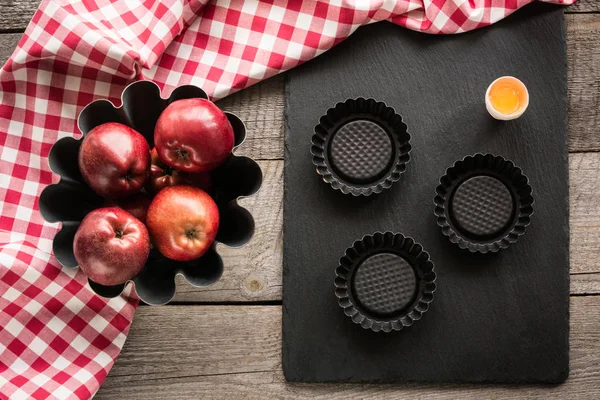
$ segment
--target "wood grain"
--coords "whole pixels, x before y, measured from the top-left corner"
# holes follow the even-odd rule
[[[41,0],[0,0],[0,32],[7,32],[24,31],[37,8]]]
[[[21,33],[12,33],[10,34],[0,34],[0,65],[3,65],[8,59],[13,52],[19,41],[22,35]]]
[[[579,0],[573,5],[568,7],[566,10],[567,13],[591,13],[600,11],[600,0]]]
[[[570,175],[570,219],[571,241],[571,273],[600,273],[600,267],[598,263],[600,251],[600,153],[571,153],[569,157]],[[600,286],[595,286],[593,293],[600,293]],[[588,281],[588,288],[592,282]]]
[[[218,102],[219,106],[238,115],[244,122],[248,133],[245,141],[236,154],[245,155],[260,160],[283,159],[283,140],[284,124],[283,111],[285,99],[284,94],[284,75],[277,75],[250,88],[239,92]]]
[[[600,121],[600,14],[571,14],[566,16],[566,27],[568,70],[569,122],[569,151],[600,151],[600,135],[598,135],[598,128]]]
[[[596,272],[597,273],[581,273],[571,274],[570,279],[570,290],[572,295],[594,295],[598,293],[600,286],[600,273]]]
[[[281,306],[191,306],[143,307],[138,310],[130,334],[120,357],[97,395],[97,399],[125,398],[132,399],[165,398],[189,399],[208,398],[309,398],[332,399],[389,398],[450,399],[513,398],[598,398],[600,394],[600,368],[597,362],[600,357],[600,296],[571,297],[571,376],[565,384],[557,386],[527,386],[523,387],[488,385],[350,385],[332,384],[318,385],[285,383],[281,369]]]

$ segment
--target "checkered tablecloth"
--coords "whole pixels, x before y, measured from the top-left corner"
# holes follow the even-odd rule
[[[56,224],[45,223],[39,214],[38,197],[45,186],[59,179],[49,169],[47,157],[52,144],[63,136],[80,136],[76,128],[76,116],[83,106],[95,99],[107,98],[117,103],[124,85],[136,79],[152,79],[162,86],[164,96],[180,84],[200,85],[215,100],[293,67],[324,52],[350,35],[361,25],[387,20],[410,29],[436,34],[458,33],[486,26],[507,16],[531,0],[311,0],[271,1],[241,0],[111,0],[43,0],[12,56],[0,73],[0,398],[22,399],[35,398],[90,398],[98,389],[124,344],[138,300],[129,287],[119,298],[108,300],[94,295],[81,272],[61,268],[52,255],[52,239],[58,228]],[[571,4],[575,0],[555,0],[554,3]]]

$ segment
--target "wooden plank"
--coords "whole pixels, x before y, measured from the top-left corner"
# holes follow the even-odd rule
[[[9,31],[13,32],[18,31],[24,31],[36,10],[37,10],[40,0],[0,0],[0,32],[5,32]]]
[[[578,0],[575,4],[570,6],[566,8],[566,13],[585,13],[600,12],[600,0]]]
[[[11,34],[0,34],[0,65],[4,65],[4,64],[8,59],[13,52],[19,41],[22,35],[21,33],[15,33]]]
[[[600,153],[571,153],[569,157],[570,173],[570,215],[571,249],[570,263],[572,273],[600,273],[599,257],[600,251]],[[593,293],[600,293],[600,286],[596,286]]]
[[[24,31],[36,10],[41,0],[0,0],[0,32],[7,32]],[[580,0],[574,5],[566,8],[566,13],[575,13],[596,12],[600,11],[600,0]]]
[[[285,383],[281,369],[281,306],[190,306],[144,307],[138,309],[131,331],[121,355],[95,398],[100,399],[124,398],[133,399],[164,398],[190,399],[207,398],[286,398],[352,399],[369,398],[470,399],[493,398],[600,398],[600,367],[597,361],[600,357],[600,296],[571,297],[571,376],[565,384],[556,386],[523,386],[477,385],[387,385],[291,384]]]
[[[566,16],[568,73],[569,119],[569,151],[600,151],[600,135],[598,135],[598,126],[600,126],[600,39],[600,14],[571,14]]]
[[[570,290],[572,295],[589,295],[598,294],[600,286],[600,273],[589,273],[571,274]]]
[[[237,93],[219,101],[219,106],[228,111],[235,113],[244,121],[247,129],[247,138],[236,153],[240,155],[245,155],[259,160],[283,159],[284,105],[284,75],[277,75],[252,87]]]
[[[164,307],[141,307],[137,310],[125,348],[120,357],[118,364],[111,371],[117,382],[132,382],[143,376],[144,380],[203,374],[213,375],[277,370],[280,364],[281,346],[281,311],[279,306],[168,306]]]

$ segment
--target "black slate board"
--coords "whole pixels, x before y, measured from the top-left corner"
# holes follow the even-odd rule
[[[460,35],[440,37],[416,33],[384,22],[361,28],[353,36],[324,55],[288,73],[286,100],[287,126],[285,142],[283,349],[283,368],[287,380],[305,382],[352,381],[503,382],[560,382],[568,377],[569,250],[568,217],[567,91],[563,9],[535,3],[492,27]],[[334,271],[346,248],[364,235],[389,230],[413,236],[430,254],[436,266],[438,288],[430,311],[410,329],[386,334],[363,330],[344,315],[334,295]],[[513,160],[527,175],[534,190],[535,204],[531,227],[516,244],[498,254],[474,255],[460,250],[442,235],[433,215],[433,196],[439,179],[458,158],[479,152],[492,152]],[[327,109],[346,97],[373,97],[395,107],[408,125],[413,149],[406,173],[389,191],[366,198],[356,198],[336,192],[320,180],[311,161],[310,139],[318,119]],[[487,114],[483,100],[488,83],[500,75],[516,75],[530,88],[530,107],[519,120],[506,123],[496,122]]]

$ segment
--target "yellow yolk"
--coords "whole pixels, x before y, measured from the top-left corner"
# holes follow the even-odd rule
[[[525,89],[522,84],[522,83],[512,78],[501,78],[492,85],[489,92],[489,99],[493,108],[500,113],[507,115],[517,112],[521,107],[525,105],[526,99]]]

